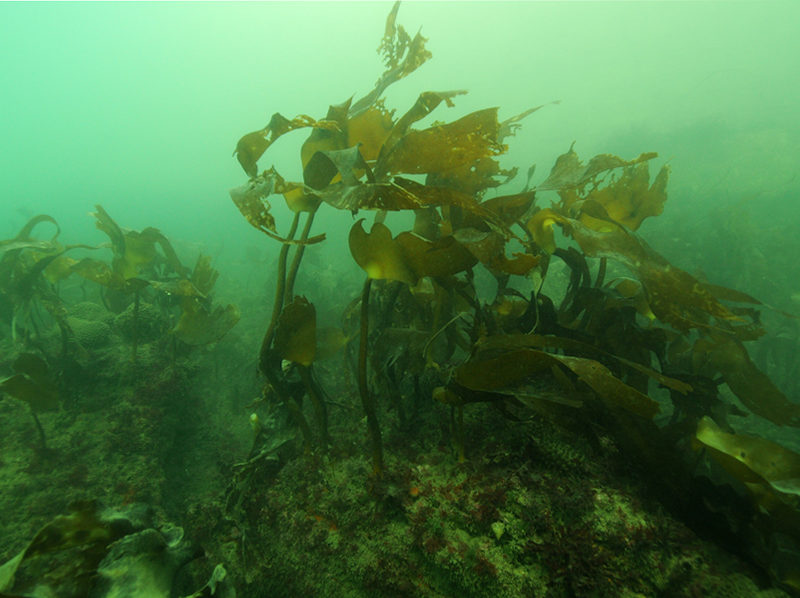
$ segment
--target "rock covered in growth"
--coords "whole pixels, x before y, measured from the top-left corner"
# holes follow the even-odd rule
[[[90,301],[84,301],[74,305],[69,308],[69,315],[83,320],[98,321],[102,321],[110,326],[113,321],[114,317],[112,313],[107,310],[103,305]]]
[[[136,338],[139,343],[153,342],[162,336],[168,327],[168,323],[157,307],[149,303],[141,302],[136,312],[133,302],[115,318],[115,326],[125,340],[130,341]]]
[[[111,343],[112,331],[109,325],[101,320],[89,320],[76,317],[68,317],[67,321],[76,339],[83,348],[90,349],[97,349],[106,347]]]
[[[246,531],[245,562],[235,565],[241,577],[252,582],[247,596],[419,596],[530,597],[559,596],[746,596],[773,598],[787,595],[779,589],[759,590],[756,574],[745,564],[699,537],[650,498],[643,482],[618,473],[622,466],[618,450],[609,438],[594,448],[576,433],[558,429],[554,422],[534,421],[522,425],[503,422],[485,411],[470,421],[471,459],[460,464],[450,451],[434,445],[411,450],[401,457],[389,451],[385,479],[369,481],[368,463],[358,456],[292,460],[271,480],[271,474],[257,475],[258,482],[241,503],[247,518],[237,526]],[[211,551],[223,556],[241,552],[222,544]]]

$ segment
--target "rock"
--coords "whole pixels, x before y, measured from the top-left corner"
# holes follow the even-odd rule
[[[76,304],[70,307],[69,312],[70,316],[84,320],[95,321],[102,321],[109,325],[113,319],[113,315],[102,305],[91,301],[85,301]]]
[[[137,312],[134,316],[134,304],[130,305],[115,318],[115,326],[126,340],[130,342],[134,339],[134,331],[138,343],[147,343],[155,341],[162,336],[168,327],[166,320],[156,306],[141,301]]]
[[[88,320],[70,316],[67,321],[75,336],[80,345],[87,349],[97,349],[105,347],[110,343],[112,332],[108,324],[99,320]]]

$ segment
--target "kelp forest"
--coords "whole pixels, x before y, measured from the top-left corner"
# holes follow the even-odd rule
[[[795,344],[758,344],[776,333],[763,320],[794,329],[798,316],[675,266],[638,234],[643,221],[663,214],[670,167],[650,168],[658,154],[578,156],[579,139],[543,174],[500,166],[521,127],[558,109],[544,104],[509,116],[496,106],[448,119],[465,91],[421,91],[412,106],[388,106],[384,92],[432,59],[424,38],[398,24],[398,2],[389,12],[378,52],[384,67],[371,92],[332,104],[322,118],[274,113],[265,127],[241,136],[234,153],[247,179],[229,195],[246,224],[258,229],[271,256],[267,293],[237,306],[215,299],[218,272],[203,253],[188,265],[159,229],[128,230],[98,205],[92,215],[107,244],[62,245],[56,220],[37,215],[13,238],[0,242],[0,316],[3,328],[0,380],[4,418],[20,413],[4,430],[6,455],[11,445],[28,447],[24,463],[2,461],[5,469],[33,478],[14,492],[39,492],[41,505],[3,509],[18,518],[4,525],[0,596],[630,596],[800,596],[800,454],[769,436],[769,429],[800,427]],[[361,271],[360,293],[344,297],[340,288],[314,284],[312,251],[333,262],[351,259]],[[270,165],[272,146],[283,136],[305,135],[299,157],[302,180],[289,180]],[[73,461],[68,448],[88,434],[98,439],[91,465]],[[341,248],[324,222],[332,210],[353,215]],[[57,513],[47,510],[54,490],[71,499]]]

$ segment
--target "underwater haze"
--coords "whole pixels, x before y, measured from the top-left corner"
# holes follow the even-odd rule
[[[157,226],[170,237],[190,239],[218,251],[233,252],[236,243],[263,243],[257,232],[249,230],[227,195],[243,178],[232,152],[240,133],[263,126],[274,112],[322,117],[330,104],[367,93],[380,72],[376,38],[391,4],[374,2],[158,3],[21,3],[0,4],[0,86],[2,92],[0,185],[4,196],[0,233],[9,237],[34,213],[50,213],[63,225],[65,241],[86,240],[93,223],[86,215],[97,202],[130,227]],[[407,30],[427,36],[433,58],[412,77],[388,90],[387,106],[405,108],[420,90],[468,89],[446,116],[451,119],[483,106],[501,106],[501,118],[550,101],[561,101],[528,118],[511,144],[503,166],[538,164],[538,181],[574,140],[580,155],[608,152],[631,158],[643,151],[656,151],[673,166],[667,213],[681,204],[735,202],[744,197],[782,197],[800,188],[795,171],[800,148],[796,111],[800,87],[800,5],[795,2],[408,2],[401,9]],[[273,148],[267,160],[291,177],[299,145],[300,133]]]

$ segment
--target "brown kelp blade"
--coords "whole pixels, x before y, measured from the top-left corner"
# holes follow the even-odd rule
[[[552,226],[557,223],[576,241],[587,256],[607,258],[617,261],[634,273],[645,289],[649,306],[658,319],[682,331],[698,328],[711,330],[721,328],[742,338],[755,338],[764,331],[755,321],[748,322],[743,315],[736,313],[724,305],[692,275],[672,265],[637,236],[620,225],[612,223],[608,230],[599,231],[553,210],[541,210],[526,224],[537,243],[544,246],[552,242]]]
[[[648,186],[649,182],[649,170],[647,162],[624,167],[621,176],[614,181],[604,187],[592,190],[587,194],[585,199],[594,201],[603,206],[608,217],[631,230],[637,230],[645,218],[661,214],[667,197],[666,188],[669,176],[669,169],[666,165],[662,167],[652,184]]]
[[[506,242],[503,235],[493,230],[487,231],[481,231],[470,228],[461,228],[454,233],[453,237],[468,250],[476,259],[481,261],[491,272],[521,275],[525,275],[539,263],[540,257],[522,253],[514,253],[510,259],[505,253]]]
[[[226,306],[218,305],[210,309],[201,300],[193,299],[191,301],[182,303],[182,313],[173,331],[177,338],[190,345],[199,346],[206,345],[220,340],[240,320],[240,310],[234,305],[230,304]]]
[[[719,334],[713,334],[706,338],[698,339],[694,348],[695,354],[701,353],[719,371],[731,390],[750,411],[765,418],[778,425],[800,426],[800,405],[790,401],[767,376],[757,368],[750,358],[741,342],[731,336]]]
[[[348,148],[348,114],[351,103],[351,98],[340,104],[330,105],[324,122],[331,124],[325,128],[314,128],[301,147],[301,162],[304,172],[312,156],[319,151],[334,151]],[[313,187],[314,185],[304,178],[305,183]]]
[[[665,375],[649,367],[612,354],[592,345],[574,339],[550,335],[528,334],[495,335],[481,338],[475,345],[475,350],[480,354],[490,354],[494,352],[520,348],[535,348],[551,352],[560,351],[576,354],[597,356],[598,359],[610,359],[626,367],[646,375],[666,387],[684,394],[692,391],[692,386],[680,380]]]
[[[380,223],[374,224],[370,233],[364,232],[360,219],[351,229],[350,240],[351,253],[356,261],[367,273],[370,278],[397,280],[413,285],[421,278],[428,276],[441,277],[453,275],[473,267],[478,261],[469,249],[450,236],[431,241],[411,232],[404,232],[393,239],[388,228]]]
[[[567,190],[580,189],[591,183],[595,182],[598,176],[604,172],[625,166],[637,164],[657,157],[656,153],[644,153],[632,160],[626,160],[610,154],[600,154],[594,157],[585,166],[581,161],[573,148],[574,142],[568,152],[558,157],[548,177],[537,186],[537,190]]]
[[[0,240],[0,257],[4,252],[28,248],[44,250],[57,247],[56,240],[60,232],[60,228],[56,220],[52,217],[46,214],[42,214],[33,217],[23,226],[14,238],[4,240]],[[42,241],[31,238],[31,234],[34,228],[42,222],[48,222],[54,225],[56,230],[52,237],[46,241]]]
[[[400,247],[406,263],[418,278],[428,276],[441,277],[456,274],[472,267],[479,261],[464,246],[451,236],[443,237],[435,241],[430,241],[410,232],[402,232],[396,238],[396,242]]]
[[[376,160],[394,125],[393,112],[386,109],[382,101],[378,102],[361,113],[347,119],[347,147],[358,146],[365,161],[372,164]]]
[[[349,236],[349,245],[351,254],[358,265],[366,272],[368,277],[372,279],[384,279],[401,281],[411,285],[416,284],[418,278],[410,265],[406,260],[401,245],[392,236],[390,230],[380,222],[376,222],[369,233],[364,230],[362,225],[363,219],[359,219],[352,227]]]
[[[506,147],[497,142],[499,124],[497,118],[497,107],[473,112],[451,123],[436,125],[427,129],[409,131],[399,139],[385,159],[386,170],[391,173],[419,174],[444,172],[466,164],[471,164],[481,158],[502,154]]]
[[[523,125],[519,124],[523,119],[547,105],[561,103],[557,100],[548,103],[533,107],[506,119],[500,123],[497,137],[498,141],[502,141],[506,137],[515,135],[516,131]]]
[[[112,261],[112,270],[124,279],[128,279],[139,276],[144,268],[152,266],[159,256],[156,246],[161,247],[161,257],[177,275],[188,276],[188,271],[181,263],[169,240],[157,229],[149,226],[141,231],[123,230],[100,205],[96,205],[96,211],[92,214],[96,219],[96,226],[106,234],[111,241],[114,257]]]
[[[412,39],[402,26],[395,23],[400,2],[396,1],[387,17],[385,33],[377,52],[382,55],[386,69],[377,82],[373,90],[353,104],[350,114],[358,114],[374,104],[380,97],[388,86],[412,73],[431,57],[431,53],[425,48],[426,39],[418,32]]]
[[[101,205],[97,204],[95,207],[96,211],[90,214],[96,218],[96,228],[104,232],[109,238],[112,244],[112,249],[115,255],[124,255],[125,251],[125,239],[122,230]]]
[[[0,256],[7,252],[10,252],[25,249],[30,249],[40,251],[53,251],[58,249],[59,244],[46,240],[24,240],[10,239],[8,240],[0,241]]]
[[[555,224],[561,224],[566,223],[565,217],[551,208],[545,208],[536,211],[527,222],[525,225],[535,243],[544,251],[549,254],[555,253],[556,248],[555,236],[553,228]]]
[[[373,177],[360,152],[358,147],[354,146],[346,149],[336,150],[317,151],[311,158],[305,167],[303,176],[306,185],[314,189],[324,189],[337,177],[346,186],[358,185],[361,177],[366,172],[369,180]]]
[[[510,227],[524,216],[529,210],[533,204],[535,197],[535,192],[529,191],[520,193],[495,197],[482,202],[481,206],[496,215],[506,226]]]
[[[262,129],[246,134],[238,142],[234,153],[245,172],[251,177],[255,177],[258,173],[257,161],[270,146],[281,136],[296,129],[310,127],[332,130],[337,130],[338,126],[334,123],[327,121],[318,121],[306,115],[300,115],[290,120],[278,113],[275,113],[268,124]]]
[[[395,122],[381,149],[375,168],[376,178],[381,181],[389,170],[388,163],[394,148],[397,144],[408,132],[412,124],[425,117],[437,107],[441,102],[445,102],[447,106],[454,107],[453,97],[467,93],[463,90],[454,90],[456,91],[436,92],[429,91],[421,93],[413,106]]]
[[[781,494],[800,497],[800,455],[778,444],[765,439],[744,434],[724,432],[710,417],[706,416],[699,420],[695,439],[696,445],[710,449],[712,457],[720,463],[730,473],[742,482],[767,485]]]
[[[213,288],[219,276],[219,272],[211,266],[211,257],[200,254],[198,258],[190,278],[192,284],[204,295],[208,295]]]
[[[577,357],[556,355],[532,349],[518,349],[503,353],[488,359],[470,360],[456,369],[454,379],[458,384],[472,390],[485,391],[507,390],[524,383],[532,376],[544,371],[549,372],[553,365],[564,365],[601,397],[608,407],[615,409],[620,408],[648,419],[653,418],[659,411],[658,403],[615,377],[604,365],[594,360]]]
[[[20,400],[27,402],[34,412],[52,411],[58,409],[59,403],[59,397],[57,388],[50,375],[47,363],[41,358],[34,354],[28,353],[22,353],[17,357],[12,366],[16,373],[10,377],[0,381],[0,390]]]
[[[296,296],[292,302],[285,306],[279,318],[275,334],[274,349],[281,358],[307,367],[314,361],[317,345],[316,320],[316,311],[314,305],[304,297]]]

